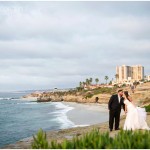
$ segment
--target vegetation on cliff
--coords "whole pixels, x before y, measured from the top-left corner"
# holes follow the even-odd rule
[[[52,141],[49,145],[46,137],[46,133],[41,130],[38,132],[36,137],[34,137],[34,140],[32,144],[32,148],[37,149],[80,149],[123,149],[149,149],[150,147],[150,131],[139,131],[141,130],[133,131],[125,131],[121,130],[114,138],[110,137],[108,132],[102,133],[97,129],[93,129],[91,132],[87,133],[80,137],[75,137],[71,140],[65,140],[61,143],[56,141]]]
[[[90,98],[94,96],[94,95],[103,94],[112,94],[116,93],[116,88],[115,87],[111,88],[105,87],[100,87],[95,89],[89,90],[85,90],[81,91],[81,94],[84,95],[85,98]]]
[[[150,105],[146,106],[145,105],[146,112],[150,112]]]
[[[66,91],[53,91],[45,92],[41,93],[38,97],[38,101],[47,101],[45,100],[50,101],[69,101],[69,97],[71,98],[70,101],[79,102],[83,102],[83,98],[84,99],[84,103],[88,98],[88,100],[92,98],[92,97],[97,95],[100,94],[108,94],[110,95],[116,93],[116,87],[111,88],[107,87],[98,87],[94,89],[84,89],[80,87],[75,88],[77,89],[73,89]],[[92,101],[91,99],[91,102],[95,102],[94,98]]]

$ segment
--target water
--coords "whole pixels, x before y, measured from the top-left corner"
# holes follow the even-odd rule
[[[49,102],[45,103],[39,103],[30,101],[22,100],[21,101],[20,97],[27,94],[28,93],[0,93],[0,147],[2,147],[9,144],[14,143],[19,140],[28,137],[32,136],[34,134],[41,128],[45,131],[50,130],[55,130],[67,128],[74,126],[74,123],[73,123],[67,119],[66,112],[74,108],[66,106],[59,102],[53,103]]]

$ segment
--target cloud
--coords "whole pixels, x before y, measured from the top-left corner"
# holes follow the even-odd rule
[[[0,84],[2,85],[0,90],[9,90],[38,89],[59,87],[61,88],[77,86],[79,82],[91,77],[100,79],[100,82],[104,82],[104,76],[108,75],[110,80],[115,77],[115,66],[124,64],[129,65],[140,64],[145,67],[146,74],[150,73],[149,63],[150,47],[149,41],[150,37],[150,2],[106,2],[102,1],[100,2],[0,2],[0,53]]]

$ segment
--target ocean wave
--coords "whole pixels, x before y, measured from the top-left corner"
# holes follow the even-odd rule
[[[56,109],[56,111],[52,112],[47,113],[49,114],[56,114],[56,116],[60,116],[60,114],[64,114],[64,115],[69,111],[75,108],[71,107],[67,107],[65,108],[60,109]]]
[[[36,102],[28,102],[24,103],[16,103],[18,104],[22,104],[25,105],[23,104],[28,105],[34,105],[39,103]]]
[[[75,125],[72,127],[86,127],[90,125],[88,125],[84,124],[86,125]]]
[[[60,109],[53,112],[48,113],[51,114],[55,114],[55,119],[54,117],[53,121],[57,121],[58,122],[61,124],[61,129],[63,129],[74,126],[76,125],[71,121],[69,120],[67,116],[67,112],[73,109],[74,109],[74,108],[67,105],[62,104],[60,101],[60,103],[56,102],[58,103],[55,103],[55,107]]]
[[[75,126],[75,124],[71,121],[68,119],[67,115],[61,115],[61,116],[57,118],[57,122],[58,120],[61,124],[61,128],[64,129],[66,128]]]
[[[7,97],[5,98],[3,97],[1,97],[0,100],[15,100],[20,98]]]
[[[67,111],[72,110],[70,109],[74,109],[74,108],[68,105],[64,105],[64,104],[60,102],[61,103],[56,102],[55,105],[56,108],[65,109]]]

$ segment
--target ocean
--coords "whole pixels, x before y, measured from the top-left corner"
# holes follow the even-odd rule
[[[34,133],[35,135],[40,128],[41,128],[45,131],[50,130],[55,130],[69,128],[74,126],[74,123],[69,120],[68,119],[66,115],[67,112],[74,108],[65,105],[60,102],[55,102],[37,103],[37,102],[20,99],[21,96],[28,94],[28,92],[0,92],[0,148],[4,147],[4,146],[9,144],[14,143],[19,140],[24,138],[31,137]]]

